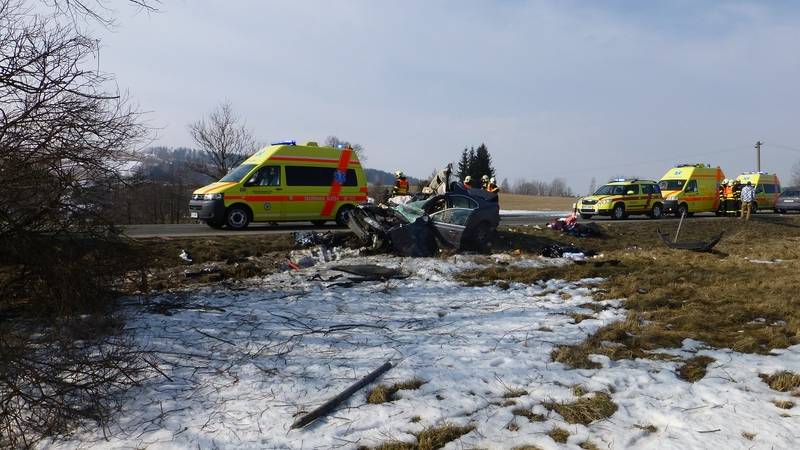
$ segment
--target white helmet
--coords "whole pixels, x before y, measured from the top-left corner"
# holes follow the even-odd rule
[[[472,181],[472,177],[469,175],[468,175],[464,178],[464,182],[467,183],[471,182]]]
[[[402,178],[404,176],[403,172],[398,170],[398,171],[395,172],[395,177],[398,178]]]
[[[488,181],[489,180],[489,176],[487,175],[483,175],[481,179],[484,181]]]
[[[729,179],[724,179],[722,182],[723,185],[727,185],[729,183]]]
[[[496,184],[496,179],[497,178],[493,177],[490,179],[490,183],[492,184]]]

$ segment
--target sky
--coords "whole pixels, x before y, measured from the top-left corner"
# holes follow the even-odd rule
[[[707,163],[721,166],[728,176],[756,169],[755,141],[762,140],[762,170],[777,172],[786,185],[800,153],[800,2],[691,1],[416,1],[412,0],[262,1],[162,0],[155,14],[116,4],[117,25],[94,33],[101,42],[98,66],[116,75],[116,84],[135,101],[156,133],[151,145],[193,146],[187,127],[227,100],[260,142],[322,140],[331,135],[364,145],[368,167],[425,177],[449,162],[456,162],[464,148],[487,144],[499,180],[564,178],[578,195],[587,192],[593,177],[598,185],[618,175],[658,179],[675,163]]]

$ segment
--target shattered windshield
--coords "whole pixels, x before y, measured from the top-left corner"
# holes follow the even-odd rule
[[[625,186],[619,185],[604,185],[597,190],[593,195],[623,195],[625,192]]]
[[[415,221],[419,217],[425,214],[422,208],[425,202],[426,201],[419,201],[406,204],[398,205],[393,209],[406,219],[409,223]]]

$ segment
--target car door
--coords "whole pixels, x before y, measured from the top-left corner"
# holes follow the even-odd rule
[[[259,168],[243,186],[243,194],[248,204],[253,212],[254,221],[266,221],[279,220],[283,219],[283,215],[285,204],[285,196],[283,193],[283,188],[281,166],[277,165],[270,165]]]
[[[647,198],[640,195],[640,189],[639,185],[635,184],[631,184],[624,187],[625,191],[625,198],[626,210],[630,212],[639,211],[644,210],[644,206]]]
[[[469,217],[473,210],[466,208],[448,208],[429,215],[431,222],[435,228],[438,236],[442,240],[448,245],[457,248],[461,248],[462,239]]]

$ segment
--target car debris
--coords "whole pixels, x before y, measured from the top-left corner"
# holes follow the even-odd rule
[[[421,193],[415,194],[411,200],[391,198],[384,204],[362,204],[353,209],[348,216],[347,225],[360,240],[374,250],[392,250],[404,256],[423,257],[435,255],[440,248],[482,251],[489,250],[499,222],[499,204],[497,194],[478,189],[465,189],[456,181],[450,182],[451,167],[449,166],[437,174]]]
[[[373,264],[359,264],[357,265],[343,265],[330,267],[330,270],[338,271],[361,277],[357,279],[350,278],[350,280],[365,281],[385,281],[391,279],[402,279],[406,278],[410,275],[400,270]]]

